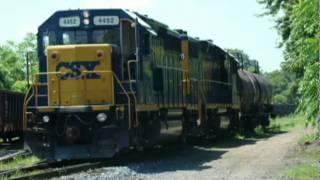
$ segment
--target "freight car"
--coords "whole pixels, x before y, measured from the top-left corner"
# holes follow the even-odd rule
[[[238,73],[240,80],[240,86],[239,84],[241,103],[241,118],[240,122],[244,123],[243,125],[244,129],[252,132],[257,125],[262,125],[262,128],[266,128],[269,124],[269,117],[272,112],[273,108],[271,104],[272,96],[272,86],[263,76],[259,75],[240,69],[239,68]]]
[[[249,109],[241,109],[240,94],[244,94],[246,85],[240,87],[241,83],[238,72],[239,64],[237,60],[209,40],[201,40],[190,37],[184,30],[172,30],[166,25],[143,15],[120,9],[81,10],[59,11],[44,22],[38,29],[38,39],[39,73],[35,76],[36,81],[27,94],[24,127],[25,131],[26,147],[30,149],[37,155],[50,159],[74,159],[110,157],[122,150],[130,148],[142,148],[169,141],[176,141],[183,142],[190,136],[206,137],[217,136],[221,131],[234,132],[241,128],[246,128],[241,121],[246,121],[257,118],[263,113],[264,109],[257,108],[260,112],[253,117],[254,110],[250,108],[266,103],[264,94],[250,94],[258,97]],[[257,88],[260,84],[257,76],[253,87]]]
[[[0,90],[0,138],[5,142],[11,142],[12,138],[18,137],[22,138],[23,132],[23,112],[24,94],[22,93]]]
[[[273,110],[272,115],[276,117],[278,116],[279,117],[286,116],[292,114],[294,114],[296,112],[298,105],[296,104],[273,104]]]

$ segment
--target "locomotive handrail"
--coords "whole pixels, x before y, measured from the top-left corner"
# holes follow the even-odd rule
[[[26,125],[27,117],[26,118],[27,111],[27,107],[33,96],[35,100],[35,107],[39,106],[38,105],[38,94],[37,96],[38,90],[38,79],[36,77],[41,75],[56,74],[61,73],[59,72],[47,72],[43,73],[39,72],[41,73],[37,73],[33,76],[35,76],[34,81],[36,82],[32,84],[27,91],[27,95],[29,94],[32,89],[32,92],[30,96],[25,96],[24,102],[23,113],[23,124],[24,128],[27,128],[27,123]]]
[[[205,79],[200,81],[204,82],[208,82],[218,84],[226,85],[231,86],[232,84],[233,83],[229,83],[221,81],[211,80],[209,80]]]
[[[130,90],[132,94],[134,99],[134,104],[136,108],[136,105],[137,99],[135,94],[134,93],[132,85],[131,72],[131,71],[130,67],[131,63],[136,63],[139,61],[137,60],[129,60],[127,63],[127,67],[129,80],[129,84]],[[139,124],[138,117],[137,113],[135,113],[136,122],[137,124],[136,123],[137,127]],[[136,80],[135,81],[136,83]]]
[[[131,99],[128,93],[125,89],[120,80],[117,76],[113,71],[83,71],[84,74],[97,73],[111,73],[113,77],[116,81],[119,86],[126,96],[128,101],[128,108],[129,114],[128,112],[129,124],[129,128],[130,130],[132,121],[131,116]],[[35,98],[35,107],[39,106],[38,105],[38,94],[37,96],[38,89],[38,85],[32,85],[29,89],[29,93],[32,88],[32,93],[29,97],[25,102],[25,108],[28,104],[34,95]],[[35,74],[35,77],[39,77],[42,75],[59,74],[63,74],[60,72],[43,72]],[[38,78],[35,78],[35,82],[38,82]],[[60,90],[59,92],[59,102],[60,100]],[[86,87],[86,80],[85,81],[85,89]],[[48,87],[48,81],[47,83],[43,83],[46,84]],[[59,81],[60,84],[60,78],[58,81]],[[85,78],[86,79],[86,76],[84,76]],[[27,110],[27,108],[24,109]]]
[[[34,87],[32,84],[28,89],[25,97],[24,98],[23,114],[23,129],[27,128],[27,122],[26,124],[27,118],[26,116],[27,112],[27,106],[30,101],[34,95]],[[29,96],[27,96],[31,90],[32,90],[32,94]]]
[[[37,77],[41,78],[40,77],[40,76],[45,75],[53,75],[64,74],[60,72],[39,72],[41,73],[36,73],[35,76],[35,80],[37,83],[38,79]],[[38,83],[35,87],[35,107],[39,106],[38,105],[38,85],[39,87]],[[45,82],[44,85],[48,86],[48,79],[46,84]],[[61,98],[60,97],[60,90],[59,93],[59,103]],[[60,87],[60,79],[58,80],[59,84],[59,89]]]

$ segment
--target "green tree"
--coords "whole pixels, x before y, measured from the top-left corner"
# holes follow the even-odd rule
[[[273,87],[273,103],[278,104],[297,104],[298,102],[297,88],[298,86],[296,77],[294,74],[286,72],[282,70],[274,70],[276,71],[269,72],[264,74],[266,77],[271,83]]]
[[[237,49],[227,49],[226,51],[232,55],[237,59],[240,61],[241,62],[239,62],[243,69],[250,71],[250,72],[259,73],[260,69],[261,69],[258,64],[258,62],[259,61],[250,59],[249,55],[244,52],[243,50]]]
[[[319,15],[319,0],[258,0],[258,2],[264,5],[267,11],[263,14],[273,16],[276,21],[276,26],[281,36],[281,41],[280,46],[282,46],[284,50],[284,55],[285,61],[281,64],[284,71],[295,73],[299,79],[298,84],[298,91],[300,95],[299,104],[299,110],[307,114],[310,122],[314,123],[319,113],[319,95],[318,88],[320,87],[319,78],[319,39],[320,35],[319,24],[320,20]]]
[[[26,73],[27,70],[26,57],[27,52],[36,52],[36,35],[32,34],[27,34],[25,38],[19,43],[15,43],[11,41],[9,41],[3,45],[0,45],[0,89],[12,90],[16,91],[25,92],[27,88]],[[38,71],[38,61],[35,55],[31,58],[31,74]]]

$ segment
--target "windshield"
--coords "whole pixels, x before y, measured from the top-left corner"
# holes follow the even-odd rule
[[[44,33],[42,37],[43,48],[44,54],[46,54],[46,50],[49,45],[53,45],[57,44],[56,37],[56,35],[54,31],[50,31],[45,33]]]
[[[86,31],[66,31],[62,33],[64,34],[62,36],[63,42],[63,44],[83,44],[88,43],[88,36]]]
[[[67,45],[72,44],[100,44],[104,43],[111,44],[119,44],[120,39],[119,36],[120,36],[117,29],[98,29],[90,31],[80,30],[73,30],[63,31],[62,34],[58,33],[54,31],[48,31],[42,34],[42,37],[43,51],[46,56],[46,50],[49,45],[56,45],[63,44]]]
[[[102,43],[117,44],[118,42],[118,35],[117,30],[109,30],[103,29],[101,30],[93,30],[92,33],[83,30],[71,31],[64,31],[62,36],[63,44],[87,44]]]
[[[94,43],[104,43],[117,44],[118,36],[117,31],[115,30],[94,30],[92,34],[92,39]]]

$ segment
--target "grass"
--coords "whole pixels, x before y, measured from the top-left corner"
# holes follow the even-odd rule
[[[306,127],[306,118],[304,115],[298,114],[293,114],[283,117],[278,117],[274,119],[271,119],[270,124],[270,126],[265,129],[264,129],[260,126],[256,127],[254,133],[237,133],[235,137],[235,139],[244,140],[256,140],[260,138],[270,137],[271,136],[278,133],[286,132],[290,131],[294,129]]]
[[[319,166],[316,164],[301,164],[303,165],[299,165],[288,171],[287,176],[289,179],[300,180],[313,180],[320,177],[320,175]]]
[[[302,137],[298,140],[298,144],[301,145],[307,145],[315,141],[320,139],[320,133],[318,132],[312,132],[314,133],[307,134]]]
[[[315,130],[314,131],[301,137],[297,142],[301,148],[301,152],[296,156],[303,161],[289,169],[285,174],[286,178],[284,179],[305,180],[311,180],[320,178],[320,167],[319,163],[320,159],[320,142],[319,144],[320,135],[319,131]],[[277,132],[290,131],[299,128],[307,127],[306,121],[306,117],[302,115],[296,114],[298,115],[291,115],[284,117],[274,119],[271,121],[270,130],[274,132],[279,131]]]
[[[297,128],[301,128],[306,127],[306,118],[304,115],[298,114],[291,114],[291,115],[283,117],[276,118],[271,120],[270,128],[268,128],[272,131],[290,131]]]
[[[0,168],[1,170],[10,169],[18,167],[31,165],[40,161],[37,157],[33,156],[30,156],[26,157],[19,157],[12,161],[11,161],[4,163],[0,163]]]
[[[302,153],[302,158],[307,161],[301,164],[299,164],[292,168],[287,171],[286,175],[289,179],[304,180],[308,180],[319,179],[320,177],[320,168],[319,164],[320,156],[319,145],[315,145],[317,146],[305,147],[305,148]]]
[[[29,156],[27,157],[19,157],[14,160],[8,162],[2,163],[0,163],[0,170],[3,170],[16,168],[20,167],[27,166],[34,164],[40,161],[40,159],[34,156]],[[13,173],[13,177],[23,176],[23,173],[18,171],[14,175]],[[0,180],[7,179],[9,178],[7,177],[0,176]]]

